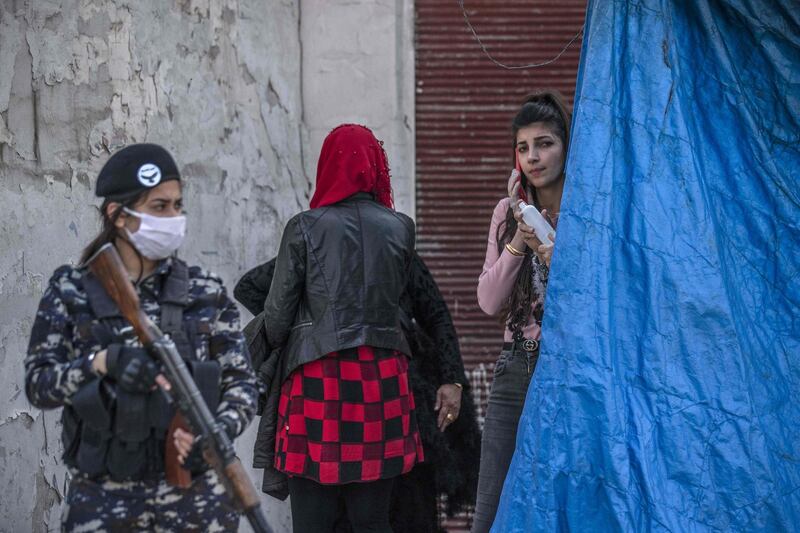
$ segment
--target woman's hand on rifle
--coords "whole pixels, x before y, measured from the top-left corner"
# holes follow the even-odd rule
[[[186,460],[195,444],[195,435],[189,431],[188,431],[179,428],[174,431],[174,443],[178,453],[179,462],[184,465]]]
[[[157,385],[168,392],[171,388],[169,383],[163,375],[158,372],[158,368],[156,364],[143,348],[139,348],[117,344],[111,344],[106,348],[95,353],[91,360],[92,371],[99,376],[107,376],[113,379],[121,388],[133,392],[145,392],[155,390]]]
[[[203,449],[204,445],[202,437],[195,436],[191,431],[179,428],[177,428],[173,435],[175,446],[178,452],[178,459],[180,463],[185,468],[191,471],[201,469],[205,461],[203,454]],[[224,431],[232,443],[236,436],[236,431],[232,423],[226,418],[218,418],[217,423]]]

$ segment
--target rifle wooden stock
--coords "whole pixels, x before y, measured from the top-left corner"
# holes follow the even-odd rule
[[[178,411],[172,419],[167,432],[167,437],[165,443],[165,472],[167,483],[173,486],[184,488],[188,488],[191,486],[192,476],[190,472],[182,466],[179,460],[179,453],[174,442],[174,433],[178,429],[191,433],[191,429],[181,413]]]
[[[154,342],[157,337],[154,331],[154,326],[148,317],[141,309],[138,295],[130,279],[127,271],[119,255],[113,245],[109,243],[102,246],[87,262],[89,269],[101,283],[108,294],[117,305],[122,315],[132,326],[137,336],[144,345],[148,346]]]
[[[251,481],[240,460],[236,457],[226,465],[222,465],[217,459],[215,455],[207,449],[204,452],[204,457],[208,463],[214,466],[217,471],[221,469],[225,472],[225,476],[221,476],[222,481],[229,493],[236,494],[235,501],[240,510],[246,511],[260,505],[260,499]]]
[[[116,250],[112,244],[105,244],[87,261],[87,265],[119,308],[125,319],[129,321],[141,342],[163,364],[165,376],[172,386],[170,393],[178,399],[179,411],[172,420],[167,437],[165,470],[171,484],[185,488],[191,485],[191,474],[179,465],[177,451],[174,446],[173,435],[175,429],[180,428],[202,435],[205,443],[204,458],[214,468],[235,506],[243,510],[255,533],[272,533],[260,505],[260,498],[247,473],[239,460],[227,435],[217,425],[211,412],[202,397],[184,362],[171,340],[164,336],[141,309],[138,295]]]

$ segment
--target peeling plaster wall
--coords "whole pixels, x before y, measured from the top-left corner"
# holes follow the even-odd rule
[[[413,1],[409,0],[189,0],[127,2],[123,0],[0,0],[0,341],[0,532],[57,531],[68,478],[61,461],[59,412],[34,409],[23,392],[23,360],[35,310],[51,273],[58,265],[77,261],[81,249],[99,229],[93,181],[110,152],[133,142],[160,142],[174,153],[184,176],[189,228],[182,255],[221,274],[230,291],[242,272],[274,255],[285,221],[307,205],[320,146],[329,129],[343,121],[367,123],[385,143],[392,167],[397,209],[413,215],[414,172],[413,101]],[[291,531],[288,503],[262,498],[275,531]],[[236,444],[245,466],[251,463],[255,423]]]
[[[164,144],[174,153],[186,180],[185,195],[190,224],[183,256],[221,274],[230,291],[239,274],[276,249],[281,230],[290,216],[307,205],[308,182],[301,159],[305,133],[302,127],[299,14],[296,2],[275,0],[92,1],[2,0],[0,8],[0,206],[2,217],[0,245],[0,532],[57,530],[68,477],[61,463],[59,411],[42,412],[29,406],[23,390],[23,361],[35,308],[52,271],[60,264],[77,261],[81,247],[99,230],[93,190],[95,176],[110,152],[128,143],[147,141]],[[271,521],[278,531],[289,529],[287,505],[265,497]],[[254,425],[238,445],[245,465],[250,463]]]
[[[317,157],[325,136],[334,127],[347,121],[368,125],[384,143],[392,171],[392,179],[397,209],[414,217],[414,143],[414,0],[300,0],[303,65],[304,122],[309,130],[309,146],[306,170],[309,176],[315,176]]]

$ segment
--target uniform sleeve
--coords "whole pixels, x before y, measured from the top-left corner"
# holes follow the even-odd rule
[[[232,300],[228,297],[223,287],[219,296],[219,310],[214,324],[210,341],[211,356],[221,363],[222,395],[217,411],[218,418],[227,418],[236,429],[237,436],[242,433],[254,416],[257,403],[257,390],[256,383],[240,322],[239,312]]]
[[[87,382],[95,378],[88,356],[72,359],[72,326],[66,305],[62,299],[57,276],[53,276],[42,298],[34,320],[28,351],[25,361],[25,388],[28,399],[34,406],[44,409],[57,408],[69,403],[72,396]]]
[[[480,308],[488,315],[495,316],[501,311],[503,305],[509,298],[513,289],[519,269],[525,256],[515,256],[504,250],[498,254],[497,243],[497,229],[505,218],[509,204],[509,198],[503,198],[496,207],[491,221],[487,243],[486,255],[484,265],[478,281],[477,297]]]
[[[420,257],[415,253],[412,262],[410,285],[409,290],[413,304],[413,316],[421,328],[433,341],[440,359],[436,361],[436,366],[439,373],[440,384],[459,383],[466,386],[466,379],[457,336],[447,305],[432,275]]]

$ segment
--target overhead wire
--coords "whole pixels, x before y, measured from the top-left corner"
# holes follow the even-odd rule
[[[507,65],[494,58],[488,50],[470,21],[467,11],[464,4],[464,0],[457,0],[462,12],[466,24],[483,52],[489,60],[499,67],[509,70],[516,70],[536,68],[548,65],[558,60],[569,48],[573,44],[583,35],[583,25],[575,35],[562,49],[556,56],[546,61],[538,63],[534,63],[523,65]]]

